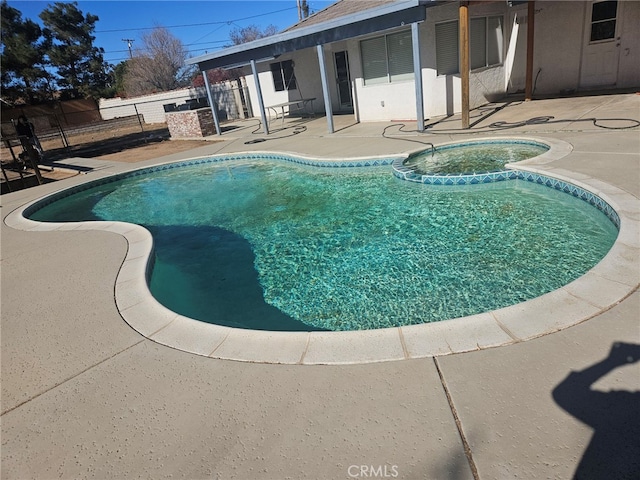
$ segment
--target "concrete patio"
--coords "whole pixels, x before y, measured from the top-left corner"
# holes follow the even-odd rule
[[[461,131],[458,117],[428,120],[428,133],[418,134],[414,123],[354,124],[352,116],[336,116],[336,133],[328,135],[326,119],[288,119],[284,127],[264,136],[256,119],[229,125],[219,142],[181,154],[133,165],[78,159],[69,162],[93,169],[90,173],[2,196],[1,246],[2,449],[1,478],[76,478],[303,479],[377,478],[446,479],[574,478],[638,478],[640,474],[640,285],[640,95],[630,93],[495,104],[473,112],[471,130]],[[496,136],[526,136],[571,144],[571,153],[535,168],[606,191],[625,215],[624,250],[604,274],[594,275],[588,289],[572,294],[591,305],[595,313],[573,326],[525,341],[516,335],[508,346],[390,361],[344,363],[340,365],[276,364],[210,358],[166,346],[143,336],[126,323],[117,303],[116,281],[131,245],[121,234],[100,230],[24,231],[6,225],[10,213],[36,198],[88,180],[157,163],[213,154],[265,150],[331,158],[389,155],[421,149],[427,141],[435,144]],[[527,320],[556,317],[560,326],[572,308],[549,311],[540,302],[526,312]],[[623,294],[610,301],[612,289]]]

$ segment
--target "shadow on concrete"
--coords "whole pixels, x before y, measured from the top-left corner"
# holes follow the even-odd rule
[[[153,234],[156,259],[150,283],[152,293],[161,303],[172,310],[185,316],[207,322],[230,327],[261,330],[290,331],[311,331],[319,329],[296,320],[265,301],[258,275],[254,265],[255,257],[249,242],[239,234],[214,226],[145,226]]]
[[[570,373],[552,392],[553,398],[559,406],[594,430],[593,436],[579,463],[573,478],[577,480],[590,479],[640,479],[640,392],[618,390],[606,392],[595,390],[591,388],[594,383],[617,368],[640,361],[640,345],[623,343],[614,343],[607,358],[581,371]]]

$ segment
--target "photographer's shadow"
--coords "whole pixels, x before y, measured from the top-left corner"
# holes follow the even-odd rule
[[[640,345],[621,343],[614,343],[608,357],[582,371],[570,373],[552,392],[553,397],[557,404],[573,416],[594,429],[593,437],[578,466],[573,478],[577,480],[590,479],[640,479],[640,391],[613,390],[608,392],[593,390],[592,385],[616,368],[640,361]]]

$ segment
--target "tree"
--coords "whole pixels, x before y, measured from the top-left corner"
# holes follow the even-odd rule
[[[308,17],[310,13],[309,5],[308,4],[307,0],[297,0],[298,15],[299,19],[300,20],[301,20]]]
[[[156,27],[150,33],[143,35],[142,40],[143,47],[142,51],[136,51],[132,59],[127,62],[127,69],[124,79],[124,84],[127,95],[131,96],[151,93],[159,91],[167,91],[187,86],[192,75],[193,68],[186,66],[187,53],[181,41],[173,35],[164,27]]]
[[[57,77],[56,81],[61,92],[61,98],[81,98],[101,96],[109,86],[111,79],[108,65],[103,58],[104,50],[93,45],[95,24],[100,18],[90,14],[84,15],[77,7],[77,2],[65,3],[59,2],[49,6],[39,14],[45,26],[43,33],[48,44],[47,53],[50,64],[57,68]]]
[[[51,76],[45,69],[44,43],[40,26],[29,19],[23,21],[21,12],[7,4],[6,0],[3,0],[1,6],[1,28],[0,32],[2,51],[0,62],[2,66],[1,79],[3,97],[11,102],[18,102],[22,101],[31,104],[38,103],[50,98],[49,83]]]
[[[277,27],[270,25],[263,29],[255,25],[250,25],[246,27],[236,27],[230,31],[230,39],[233,45],[237,45],[249,42],[261,38],[267,37],[277,33]],[[217,68],[207,71],[207,76],[211,84],[220,83],[229,80],[238,80],[242,75],[242,69],[238,68],[232,69],[227,69]],[[199,72],[193,76],[192,85],[195,87],[200,87],[204,85],[203,73]],[[228,47],[232,45],[225,45]]]
[[[124,82],[128,67],[128,59],[119,63],[114,67],[113,72],[113,76],[114,78],[113,83],[114,91],[114,95],[122,96],[126,95],[125,85]]]
[[[256,25],[248,25],[250,26],[239,28],[237,27],[233,29],[229,33],[232,45],[238,45],[276,34],[278,31],[277,27],[273,25],[269,25],[263,29],[262,29]]]

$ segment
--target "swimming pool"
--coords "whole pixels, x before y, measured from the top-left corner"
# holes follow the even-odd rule
[[[496,309],[542,295],[582,275],[604,256],[616,238],[615,212],[596,196],[567,183],[524,172],[514,172],[517,181],[454,187],[419,185],[399,181],[391,175],[388,166],[394,159],[347,162],[321,162],[323,169],[291,163],[303,161],[287,155],[255,154],[211,158],[158,167],[83,186],[77,194],[66,192],[34,206],[27,212],[30,219],[46,221],[117,220],[143,224],[155,235],[155,265],[150,280],[152,293],[165,305],[186,316],[233,327],[290,331],[375,329],[437,321]],[[209,195],[196,200],[191,193],[200,188]],[[174,251],[177,244],[190,255]],[[198,280],[191,274],[206,273]],[[543,280],[535,287],[533,280]]]

